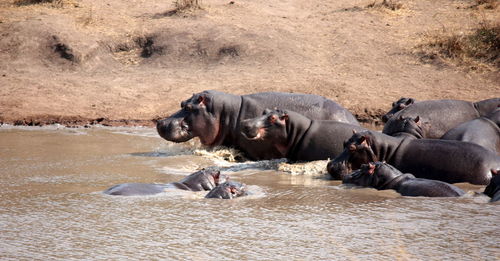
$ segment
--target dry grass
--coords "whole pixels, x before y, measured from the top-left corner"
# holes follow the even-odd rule
[[[366,8],[382,8],[389,9],[393,11],[395,11],[400,9],[404,6],[402,4],[396,1],[390,0],[383,0],[382,2],[378,3],[375,0],[374,2],[367,5]]]
[[[496,9],[498,6],[500,1],[498,0],[476,0],[472,1],[474,2],[471,8],[478,8],[491,9],[489,10]]]
[[[191,10],[200,9],[201,9],[200,2],[202,1],[196,0],[175,0],[174,2],[175,8],[178,12]]]
[[[479,27],[468,33],[450,33],[444,30],[442,32],[428,35],[426,43],[419,46],[420,50],[419,53],[424,61],[433,61],[439,58],[440,60],[447,61],[460,66],[466,67],[471,70],[479,70],[483,69],[496,70],[500,69],[500,22],[492,23],[482,22]]]

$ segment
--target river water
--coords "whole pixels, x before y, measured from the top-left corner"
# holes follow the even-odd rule
[[[39,128],[16,128],[3,125],[0,129],[0,260],[72,260],[79,259],[104,260],[402,260],[500,260],[500,205],[489,203],[486,196],[478,194],[485,187],[466,184],[457,184],[468,193],[460,198],[419,198],[403,197],[392,191],[344,187],[337,181],[325,180],[323,176],[326,161],[307,164],[288,164],[282,160],[237,163],[231,160],[235,153],[226,150],[206,151],[195,142],[187,144],[174,144],[161,139],[153,128],[109,128],[71,129],[54,126]],[[248,185],[251,195],[233,200],[204,199],[205,192],[167,191],[156,196],[126,197],[104,195],[101,191],[116,184],[132,182],[163,183],[178,181],[195,170],[214,165],[220,166],[223,173],[238,181]]]

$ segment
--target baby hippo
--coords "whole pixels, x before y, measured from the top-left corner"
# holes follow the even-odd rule
[[[212,189],[221,183],[225,181],[226,177],[220,174],[220,170],[213,168],[208,168],[192,173],[180,181],[166,184],[158,184],[136,183],[128,183],[116,185],[104,191],[105,194],[112,195],[128,196],[151,195],[162,193],[166,188],[174,188],[192,191],[207,191]]]
[[[441,181],[417,178],[411,174],[404,174],[402,173],[394,167],[384,162],[369,162],[371,163],[361,165],[361,168],[343,177],[343,183],[352,184],[365,187],[372,187],[381,190],[392,189],[404,196],[415,196],[438,197],[457,197],[463,195],[464,191],[453,185]]]
[[[236,198],[238,197],[247,195],[246,189],[246,185],[242,183],[240,183],[233,181],[227,181],[225,182],[220,184],[211,190],[205,197],[206,198],[210,198],[231,199]]]
[[[490,181],[490,182],[485,189],[484,194],[485,194],[492,198],[491,199],[490,202],[493,202],[500,201],[500,171],[496,170],[493,170],[492,173],[493,173],[493,177]]]

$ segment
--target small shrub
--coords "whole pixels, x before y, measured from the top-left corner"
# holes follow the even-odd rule
[[[403,6],[402,4],[392,0],[383,0],[382,2],[378,3],[375,1],[372,3],[367,5],[366,8],[384,8],[389,9],[393,11],[395,11],[402,8]]]
[[[431,35],[427,43],[421,46],[423,51],[420,54],[424,57],[438,57],[452,61],[457,64],[462,66],[466,66],[474,70],[480,67],[486,67],[493,66],[500,69],[500,23],[493,24],[483,23],[478,28],[467,34],[451,34],[444,32],[440,34]]]

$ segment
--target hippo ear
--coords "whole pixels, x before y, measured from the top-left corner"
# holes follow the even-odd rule
[[[207,100],[205,96],[204,95],[200,95],[197,100],[200,105],[206,105]]]
[[[414,120],[415,123],[419,123],[420,119],[419,115],[418,117],[417,115],[416,118]]]
[[[360,137],[360,145],[367,146],[365,147],[370,147],[370,138],[366,135],[364,135]]]
[[[375,166],[376,168],[375,163],[374,165],[371,161],[369,164],[368,162],[369,168],[368,173],[371,175],[373,175],[375,170]]]
[[[408,99],[405,103],[405,105],[410,105],[414,103],[415,101],[416,100],[412,98],[408,98]]]
[[[289,120],[289,117],[287,113],[285,112],[284,114],[280,116],[280,120],[282,121],[286,121],[285,122]]]

